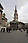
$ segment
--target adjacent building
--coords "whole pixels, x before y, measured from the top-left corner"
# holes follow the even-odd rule
[[[3,8],[1,4],[0,5],[0,25],[2,22],[2,14],[3,10],[2,12]]]
[[[0,3],[0,26],[5,26],[7,22],[7,18],[5,17],[5,13],[3,13],[3,9],[4,9]]]

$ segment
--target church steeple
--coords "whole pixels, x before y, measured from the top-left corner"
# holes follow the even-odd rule
[[[15,12],[17,12],[16,5],[15,6]]]
[[[15,8],[14,19],[16,21],[18,21],[18,15],[16,5]]]

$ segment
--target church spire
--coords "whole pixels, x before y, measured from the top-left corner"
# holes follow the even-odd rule
[[[16,5],[15,6],[15,12],[17,12]]]
[[[18,15],[17,10],[15,5],[15,9],[14,18],[15,21],[18,21]]]

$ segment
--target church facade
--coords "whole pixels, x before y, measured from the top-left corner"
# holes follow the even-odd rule
[[[10,28],[14,30],[17,29],[15,30],[19,29],[23,29],[22,28],[24,29],[25,24],[21,22],[18,21],[18,15],[17,10],[15,5],[15,11],[14,16],[14,20],[10,22]]]

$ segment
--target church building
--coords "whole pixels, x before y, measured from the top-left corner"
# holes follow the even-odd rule
[[[14,20],[10,22],[10,28],[14,30],[17,29],[15,30],[20,29],[24,28],[24,26],[25,24],[21,22],[18,21],[18,15],[16,5],[15,7],[14,18]]]

